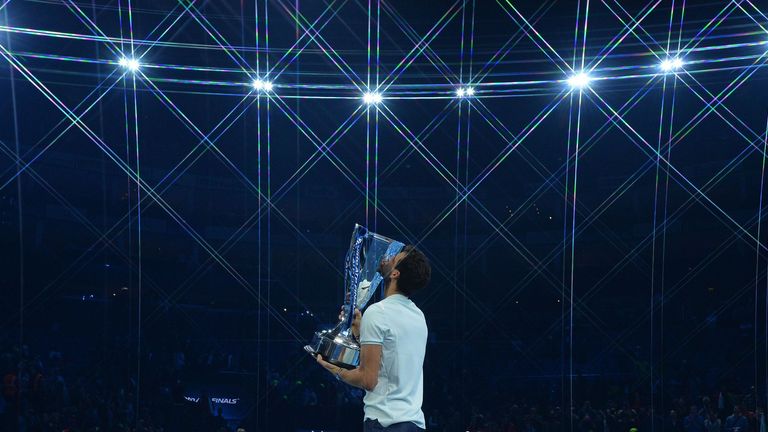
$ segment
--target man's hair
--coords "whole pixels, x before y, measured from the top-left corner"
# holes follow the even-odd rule
[[[431,278],[431,267],[429,261],[425,255],[413,245],[407,245],[402,252],[406,254],[398,263],[396,267],[400,274],[397,285],[397,290],[409,298],[415,293],[425,287],[429,282]]]

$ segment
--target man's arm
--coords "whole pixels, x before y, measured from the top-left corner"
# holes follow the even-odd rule
[[[317,360],[322,366],[335,375],[344,382],[355,387],[361,388],[367,391],[371,391],[377,386],[382,350],[382,346],[378,344],[361,344],[360,365],[352,370],[347,370],[324,361],[318,353]]]

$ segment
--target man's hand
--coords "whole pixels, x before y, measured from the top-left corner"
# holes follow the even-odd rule
[[[320,354],[317,354],[316,357],[317,362],[327,370],[333,374],[335,375],[341,368],[330,363],[325,361]]]
[[[354,336],[359,339],[360,335],[360,324],[362,315],[359,309],[355,307],[354,312],[354,317],[352,323],[351,329]],[[342,306],[339,316],[340,322],[344,317],[344,307]]]
[[[375,344],[361,345],[360,360],[360,366],[351,370],[346,370],[325,361],[320,354],[316,354],[316,361],[328,371],[345,383],[368,391],[373,391],[377,385],[378,381],[378,374],[380,365],[382,350],[382,346]]]

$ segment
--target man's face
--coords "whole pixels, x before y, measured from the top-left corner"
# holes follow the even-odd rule
[[[401,252],[390,259],[382,259],[377,270],[381,274],[384,279],[389,279],[392,272],[400,261],[405,256],[405,252]]]

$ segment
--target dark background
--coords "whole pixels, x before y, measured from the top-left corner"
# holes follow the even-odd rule
[[[432,261],[433,283],[413,300],[425,312],[430,332],[425,369],[425,412],[434,430],[465,430],[537,406],[573,429],[567,406],[628,407],[645,412],[645,426],[664,427],[668,412],[709,397],[722,402],[721,415],[738,403],[754,411],[766,400],[766,227],[761,225],[766,117],[766,8],[759,2],[653,1],[408,1],[131,1],[85,1],[11,0],[0,12],[0,251],[0,326],[5,373],[32,380],[39,373],[50,389],[64,386],[116,404],[128,425],[161,406],[151,421],[171,429],[185,420],[183,396],[241,398],[224,412],[231,428],[241,423],[251,430],[357,429],[362,418],[361,393],[341,388],[301,350],[315,330],[332,326],[343,297],[343,260],[354,223],[420,248]],[[49,400],[33,402],[30,389],[22,402],[7,402],[6,411],[30,419],[56,405]],[[571,91],[566,81],[583,66],[593,78],[588,89]],[[659,62],[678,56],[686,63],[677,73],[663,74]],[[378,88],[385,100],[377,107],[362,104],[362,93]],[[139,71],[132,73],[116,63],[122,57],[142,57]],[[272,92],[256,91],[249,84],[257,77],[274,82]],[[476,95],[457,99],[455,90],[472,85]],[[60,401],[57,410],[80,403]]]

